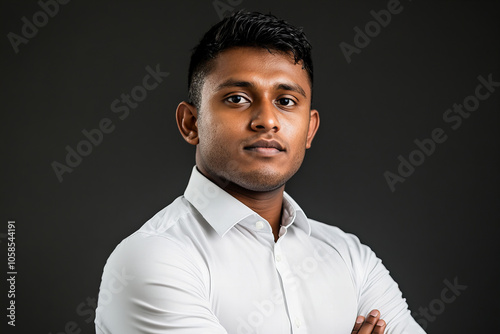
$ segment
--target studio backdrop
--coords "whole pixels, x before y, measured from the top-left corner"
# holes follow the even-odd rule
[[[315,73],[313,107],[319,110],[322,124],[303,165],[286,187],[308,216],[353,233],[376,252],[399,285],[416,319],[428,333],[491,333],[499,313],[499,184],[500,13],[497,1],[434,1],[412,0],[342,1],[261,1],[239,0],[176,1],[76,1],[63,0],[17,1],[2,1],[0,12],[3,37],[1,45],[2,76],[1,96],[2,176],[0,241],[4,273],[1,293],[3,297],[2,333],[94,333],[94,313],[103,266],[116,245],[184,191],[194,162],[194,148],[183,141],[177,129],[174,113],[179,102],[187,98],[187,72],[191,50],[208,28],[238,9],[271,13],[303,28],[312,44]]]

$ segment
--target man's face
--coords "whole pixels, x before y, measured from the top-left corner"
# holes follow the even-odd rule
[[[245,189],[256,191],[271,191],[283,186],[298,170],[304,158],[305,150],[309,148],[319,123],[318,111],[310,109],[311,99],[311,88],[308,76],[301,63],[295,65],[293,58],[287,54],[276,52],[271,53],[265,49],[245,47],[224,50],[215,60],[211,72],[207,75],[203,86],[201,106],[197,116],[198,142],[196,153],[196,163],[201,172],[219,184],[232,183]]]

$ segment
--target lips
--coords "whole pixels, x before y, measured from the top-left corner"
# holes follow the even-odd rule
[[[282,152],[286,151],[285,150],[284,146],[282,144],[275,140],[259,140],[249,145],[244,147],[245,150],[256,152],[264,154],[276,154]]]

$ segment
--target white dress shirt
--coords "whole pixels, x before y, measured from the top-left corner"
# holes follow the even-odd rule
[[[358,238],[335,227],[309,219],[289,195],[284,193],[282,226],[279,232],[279,239],[275,242],[270,225],[263,218],[202,175],[197,169],[193,168],[191,178],[184,194],[149,220],[138,230],[119,244],[108,259],[103,272],[95,321],[97,334],[173,333],[178,334],[246,334],[255,333],[278,334],[292,333],[329,334],[350,334],[358,315],[367,315],[369,311],[376,308],[387,323],[386,334],[420,334],[425,333],[412,317],[397,285],[381,262],[369,248],[359,242]]]

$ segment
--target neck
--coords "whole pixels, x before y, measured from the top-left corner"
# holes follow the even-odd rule
[[[275,241],[277,241],[282,219],[282,212],[284,185],[272,191],[258,192],[245,189],[233,184],[230,184],[223,189],[254,211],[266,220],[270,225],[272,229]]]
[[[234,183],[219,179],[210,177],[210,174],[203,171],[198,166],[198,170],[208,178],[221,187],[228,193],[251,209],[265,219],[271,226],[275,241],[277,241],[281,223],[282,216],[283,194],[285,185],[270,191],[253,191],[242,187]]]

